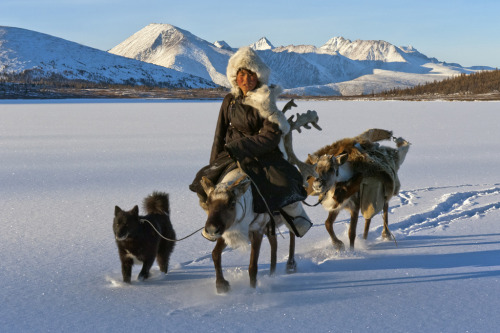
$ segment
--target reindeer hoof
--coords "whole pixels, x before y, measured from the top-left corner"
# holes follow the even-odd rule
[[[381,235],[381,236],[383,239],[388,241],[393,240],[393,235],[389,232],[387,232],[383,231]]]
[[[217,293],[219,294],[226,293],[230,291],[230,285],[228,281],[224,280],[220,281],[217,281],[216,284]]]
[[[296,260],[290,260],[287,262],[286,269],[286,273],[288,274],[292,274],[297,272],[297,265],[295,261]]]
[[[345,246],[343,242],[341,241],[336,241],[338,242],[333,242],[333,247],[334,245],[335,250],[341,252],[341,251],[345,251]]]

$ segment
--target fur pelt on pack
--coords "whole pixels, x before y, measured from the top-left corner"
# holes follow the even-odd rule
[[[373,177],[381,177],[386,180],[385,195],[390,197],[399,193],[400,183],[397,172],[402,162],[399,157],[398,150],[390,147],[379,145],[376,141],[390,139],[393,132],[381,129],[370,129],[355,137],[351,138],[344,138],[322,148],[315,152],[314,155],[321,156],[326,154],[336,156],[344,153],[348,153],[348,160],[352,165],[354,173],[360,173],[364,178]],[[312,164],[309,158],[306,163]]]

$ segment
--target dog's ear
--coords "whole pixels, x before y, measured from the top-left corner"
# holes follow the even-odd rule
[[[138,206],[136,204],[131,211],[132,214],[136,216],[138,216],[139,210]]]
[[[114,213],[116,217],[120,211],[121,213],[122,211],[122,209],[120,207],[116,206],[115,207],[115,213]]]

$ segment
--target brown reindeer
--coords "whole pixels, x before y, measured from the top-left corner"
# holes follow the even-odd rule
[[[239,168],[228,173],[215,187],[207,177],[202,177],[202,185],[207,195],[206,209],[208,216],[202,235],[209,240],[217,242],[212,252],[216,275],[216,288],[218,293],[224,293],[230,290],[230,283],[223,277],[221,258],[222,252],[228,245],[234,248],[251,243],[251,252],[249,268],[250,286],[255,288],[257,283],[258,261],[263,235],[267,235],[271,248],[271,257],[270,274],[275,273],[277,254],[277,243],[276,236],[269,226],[270,219],[269,214],[258,214],[253,211],[253,197],[249,179]],[[289,257],[287,263],[287,272],[294,272],[296,268],[294,256],[295,248],[295,235],[290,231],[290,238]],[[282,220],[278,218],[276,222],[279,226]]]
[[[308,194],[319,194],[319,198],[323,206],[329,213],[325,225],[335,248],[339,250],[344,249],[344,244],[335,235],[333,227],[336,218],[342,209],[348,210],[351,216],[349,230],[350,248],[353,250],[359,213],[361,211],[365,220],[363,238],[367,239],[370,223],[374,215],[383,210],[383,219],[384,223],[382,237],[389,240],[392,236],[388,227],[388,210],[390,198],[399,192],[400,185],[397,172],[407,153],[410,145],[407,141],[401,138],[395,139],[398,149],[382,146],[374,142],[392,137],[392,132],[378,129],[371,129],[354,138],[341,140],[324,147],[308,157],[306,163],[316,165],[316,170],[318,177],[309,179]]]

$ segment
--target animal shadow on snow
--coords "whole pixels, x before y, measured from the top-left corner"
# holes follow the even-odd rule
[[[379,256],[376,251],[371,253],[374,248],[386,246],[389,242],[371,244],[366,252],[359,253],[352,258],[343,256],[338,260],[334,259],[324,261],[320,264],[313,264],[311,258],[306,257],[298,259],[306,269],[305,273],[312,273],[307,275],[307,283],[303,283],[304,277],[299,274],[287,277],[287,281],[273,284],[273,292],[298,292],[312,290],[328,290],[340,288],[351,288],[373,286],[389,286],[397,284],[407,284],[480,278],[500,276],[500,271],[487,269],[483,271],[443,273],[442,269],[466,267],[497,267],[500,250],[487,250],[471,252],[463,252],[436,254],[432,255],[427,252],[421,254],[415,253],[405,254],[397,251],[393,254],[386,254]],[[476,248],[481,245],[498,244],[498,238],[500,234],[479,234],[464,236],[427,236],[409,237],[399,244],[399,248],[420,248],[440,246],[472,246]],[[424,269],[423,275],[393,275],[393,270]],[[358,273],[369,271],[386,271],[390,275],[374,279]],[[345,279],[339,280],[335,273],[347,273],[351,272],[354,279]],[[438,273],[432,274],[432,269],[438,269]],[[320,273],[333,273],[324,275]],[[380,272],[375,275],[380,276]]]

